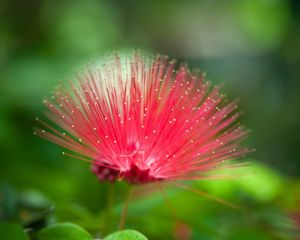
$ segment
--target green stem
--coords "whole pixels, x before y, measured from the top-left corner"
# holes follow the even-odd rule
[[[134,187],[133,186],[129,186],[131,187],[129,188],[127,197],[125,201],[121,215],[121,217],[119,225],[119,230],[122,230],[124,228],[126,220],[128,209],[129,203],[132,196]]]

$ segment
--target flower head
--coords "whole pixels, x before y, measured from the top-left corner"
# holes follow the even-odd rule
[[[141,184],[155,181],[172,180],[198,179],[203,178],[218,166],[224,165],[224,161],[240,157],[250,150],[239,146],[240,141],[247,135],[247,131],[237,124],[238,115],[236,102],[227,102],[224,95],[219,93],[220,87],[214,86],[204,80],[204,74],[198,71],[192,72],[183,64],[176,69],[175,61],[169,61],[166,56],[147,57],[140,53],[136,53],[131,55],[121,56],[117,54],[108,55],[100,66],[91,66],[86,73],[79,75],[76,82],[58,88],[49,100],[45,100],[45,104],[48,108],[47,117],[59,127],[63,132],[40,120],[46,129],[36,129],[37,134],[76,153],[78,158],[90,161],[92,165],[92,170],[100,180],[107,180],[112,182],[119,178],[133,184]],[[225,166],[233,166],[230,162]]]

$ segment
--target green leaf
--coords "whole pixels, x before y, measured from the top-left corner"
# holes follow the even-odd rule
[[[103,239],[104,240],[147,240],[147,238],[142,234],[134,230],[122,230],[124,231],[119,231],[111,234]]]
[[[272,170],[268,167],[262,164],[257,163],[253,163],[252,167],[253,175],[245,178],[245,179],[238,182],[238,185],[242,187],[249,193],[261,202],[269,202],[276,198],[281,193],[284,188],[284,184],[283,180],[278,173]]]
[[[29,238],[21,227],[17,225],[9,223],[1,223],[0,226],[0,239],[15,240],[29,240]]]
[[[77,225],[70,223],[59,223],[61,224],[56,224],[43,229],[38,233],[37,238],[40,240],[91,240],[93,239],[91,235],[85,230]]]

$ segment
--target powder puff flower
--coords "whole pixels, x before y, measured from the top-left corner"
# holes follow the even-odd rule
[[[44,102],[48,109],[47,117],[52,123],[38,120],[45,127],[36,129],[36,134],[61,146],[73,152],[64,154],[91,162],[92,170],[101,181],[108,181],[123,180],[131,184],[143,184],[157,181],[201,179],[219,176],[211,174],[216,167],[232,167],[236,165],[229,160],[241,157],[250,150],[239,145],[247,134],[246,130],[237,123],[240,114],[237,110],[237,101],[227,102],[225,96],[220,93],[220,86],[211,86],[211,82],[206,82],[204,74],[198,71],[191,72],[185,65],[180,65],[177,69],[175,61],[170,61],[166,56],[149,57],[137,52],[133,54],[122,56],[115,53],[108,55],[100,65],[89,66],[86,72],[79,74],[76,81],[57,88],[53,96]]]

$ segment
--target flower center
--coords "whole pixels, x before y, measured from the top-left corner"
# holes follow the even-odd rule
[[[119,179],[127,182],[131,184],[144,184],[157,181],[161,181],[163,179],[161,178],[157,178],[153,176],[150,175],[150,169],[142,169],[137,166],[134,164],[131,165],[130,169],[123,172],[120,171],[115,169],[110,168],[110,166],[105,166],[94,163],[92,166],[91,170],[97,177],[99,181],[105,181],[114,182]]]
[[[150,175],[150,169],[142,169],[137,166],[138,165],[132,164],[130,169],[120,174],[121,178],[122,178],[126,181],[131,184],[143,184],[156,181],[163,180]]]

